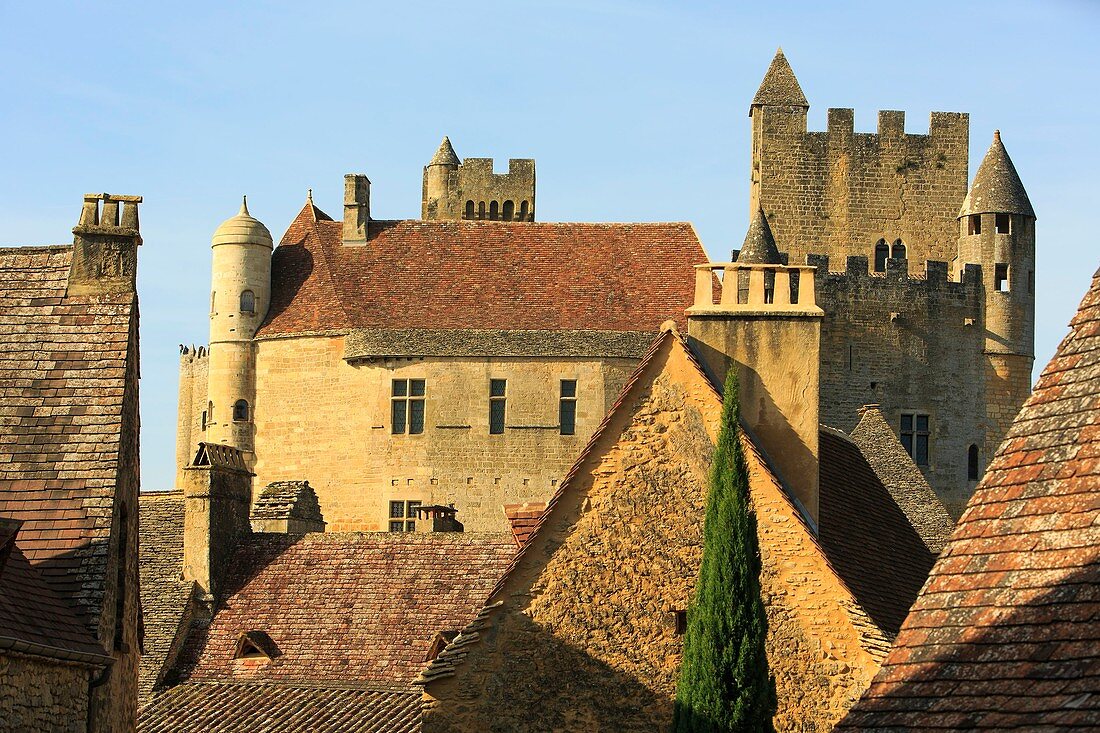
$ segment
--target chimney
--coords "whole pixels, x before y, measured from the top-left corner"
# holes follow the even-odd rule
[[[249,515],[252,475],[246,468],[242,452],[234,447],[201,442],[192,464],[184,469],[183,491],[185,502],[184,525],[184,578],[199,583],[209,600],[215,600],[220,590],[231,554],[238,542],[251,534]]]
[[[738,368],[742,421],[784,486],[814,525],[818,522],[820,337],[823,312],[815,303],[814,267],[781,265],[776,262],[744,262],[714,263],[696,266],[696,294],[694,306],[688,310],[688,335],[694,350],[701,356],[711,374],[722,384],[729,368]],[[720,301],[714,303],[716,275],[723,273]]]
[[[344,210],[343,223],[343,234],[342,238],[344,242],[365,243],[367,238],[367,229],[370,219],[370,182],[366,175],[358,174],[346,174],[345,179]]]
[[[139,230],[138,204],[142,203],[142,197],[104,194],[85,194],[79,223],[72,230],[74,237],[73,252],[68,281],[67,295],[90,295],[112,293],[135,292],[136,282],[137,248],[142,242]]]
[[[419,506],[415,508],[417,521],[416,526],[418,532],[464,532],[464,525],[456,520],[457,511],[453,504],[447,506],[439,505]]]

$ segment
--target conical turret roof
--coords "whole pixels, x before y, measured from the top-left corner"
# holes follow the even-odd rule
[[[1018,214],[1034,218],[1035,214],[1028,196],[1013,164],[1003,144],[998,130],[994,132],[993,142],[979,167],[960,211],[959,217],[975,214],[988,213],[1005,213]]]
[[[439,148],[430,161],[429,165],[447,165],[456,166],[460,165],[460,160],[454,150],[448,137],[444,136]]]
[[[737,258],[737,263],[748,264],[782,264],[782,260],[766,217],[762,209],[758,208],[746,235],[744,242]]]
[[[753,107],[762,106],[800,106],[808,109],[809,105],[791,68],[780,47],[776,53],[751,103],[749,113],[751,117]]]
[[[273,242],[269,231],[263,223],[251,216],[247,208],[247,198],[243,197],[241,207],[238,214],[224,221],[216,230],[212,238],[212,245],[229,244],[260,244],[273,248]]]

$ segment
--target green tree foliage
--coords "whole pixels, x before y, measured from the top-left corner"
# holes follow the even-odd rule
[[[761,565],[755,514],[750,502],[748,474],[740,440],[738,383],[735,369],[730,370],[725,387],[721,429],[712,465],[704,531],[704,550],[695,598],[688,612],[683,661],[677,692],[673,729],[674,733],[709,733],[721,731],[771,732],[777,704],[774,680],[770,674],[765,651],[767,624],[760,588]]]

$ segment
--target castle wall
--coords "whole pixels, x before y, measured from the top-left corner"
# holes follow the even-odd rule
[[[208,353],[205,347],[184,347],[180,357],[179,391],[178,395],[175,488],[182,488],[184,481],[184,469],[195,455],[199,442],[206,440],[203,413],[207,410],[208,398]]]
[[[423,188],[422,219],[462,219],[524,221],[534,221],[535,193],[535,161],[531,159],[510,159],[508,174],[493,173],[494,162],[492,158],[466,158],[458,167],[434,165],[425,167]],[[472,216],[467,212],[467,202],[472,202]]]
[[[708,472],[720,416],[721,402],[679,349],[669,345],[626,402],[582,463],[581,470],[495,600],[503,602],[456,665],[455,674],[427,685],[424,733],[495,730],[526,731],[570,730],[661,731],[670,727],[684,641],[676,632],[676,612],[689,608],[701,561]],[[763,593],[768,619],[767,653],[779,703],[774,725],[778,731],[828,731],[854,702],[877,670],[888,644],[835,575],[794,508],[753,450],[747,456],[753,502],[759,518]]]
[[[546,500],[604,416],[638,361],[630,358],[553,357],[442,357],[383,359],[350,363],[344,360],[345,338],[337,336],[262,340],[257,343],[255,492],[272,481],[308,479],[317,493],[328,531],[387,530],[390,499],[441,504],[455,503],[466,531],[498,531],[508,529],[501,504]],[[393,379],[426,379],[424,431],[420,435],[391,435],[391,387]],[[577,379],[576,435],[559,434],[559,379]],[[507,379],[505,434],[489,435],[489,379]]]
[[[932,112],[928,135],[905,134],[903,111],[880,111],[878,133],[854,133],[853,109],[829,109],[827,132],[807,132],[805,109],[781,107],[755,107],[752,113],[752,159],[750,217],[761,206],[767,215],[779,249],[790,254],[790,263],[803,262],[808,253],[823,253],[837,260],[849,255],[873,256],[875,243],[884,238],[889,245],[901,238],[907,249],[907,257],[915,274],[926,259],[950,261],[956,256],[957,231],[955,217],[968,189],[968,114]]]
[[[928,262],[924,277],[907,276],[905,263],[890,260],[885,275],[870,274],[865,257],[848,258],[846,272],[828,272],[828,260],[811,256],[810,263],[818,265],[817,301],[826,313],[822,328],[821,363],[821,420],[826,424],[850,432],[858,422],[861,405],[879,403],[887,422],[898,433],[902,411],[930,415],[930,463],[920,469],[953,516],[958,517],[974,485],[967,481],[967,447],[999,444],[1005,427],[990,426],[985,419],[987,399],[996,399],[998,385],[987,383],[983,346],[982,293],[979,267],[966,268],[961,282],[949,281],[946,262]],[[982,472],[992,453],[987,450],[982,453]]]
[[[0,654],[0,730],[30,733],[83,733],[87,731],[88,687],[91,671],[88,667],[60,661],[5,652]]]

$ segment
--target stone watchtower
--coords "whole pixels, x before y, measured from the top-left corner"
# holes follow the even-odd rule
[[[254,460],[255,347],[252,340],[270,305],[272,238],[267,228],[250,215],[244,201],[238,214],[222,223],[212,237],[213,262],[208,367],[208,402],[206,410],[206,442],[233,446],[242,452],[246,465],[250,468]]]
[[[965,263],[981,264],[984,296],[985,355],[987,362],[987,440],[979,460],[981,465],[987,464],[1030,391],[1032,365],[1034,358],[1035,223],[1036,217],[1028,196],[1001,139],[999,131],[995,131],[993,141],[977,172],[959,213],[958,261],[960,269]]]
[[[467,158],[464,162],[459,160],[448,138],[444,137],[438,150],[424,169],[422,211],[422,219],[515,221],[526,222],[534,221],[535,195],[535,162],[531,159],[510,159],[508,174],[494,174],[492,158]]]

